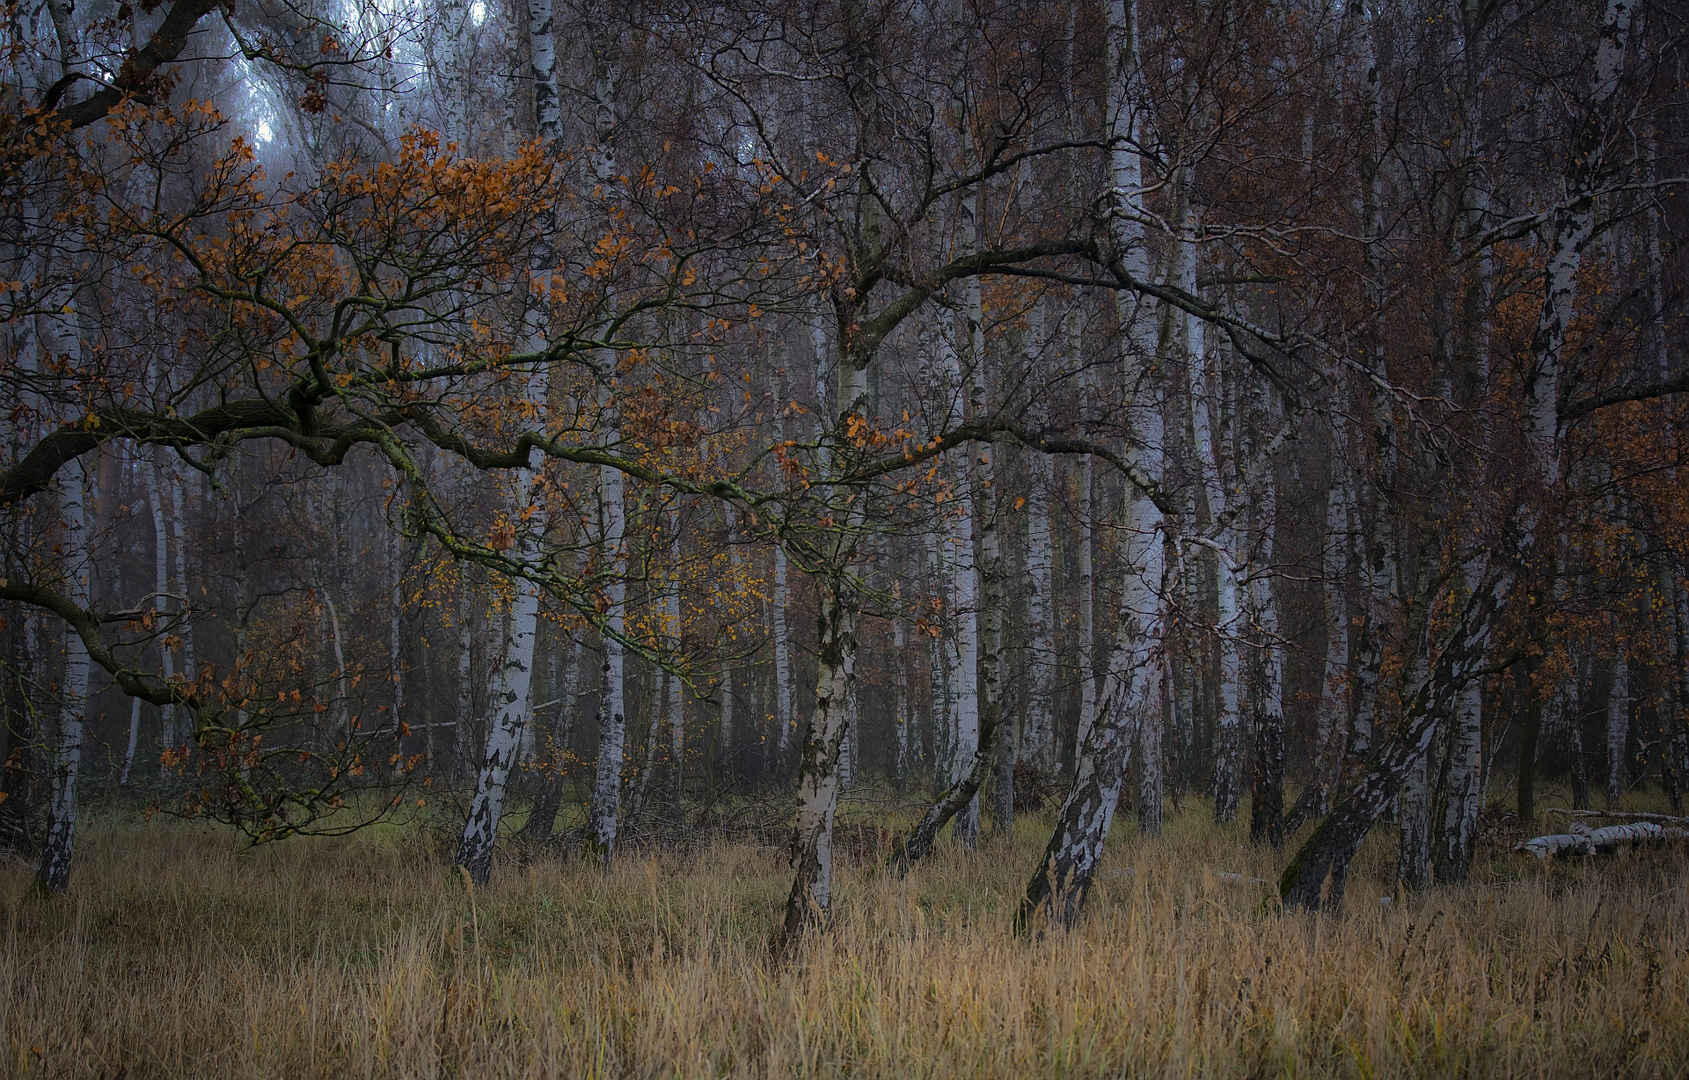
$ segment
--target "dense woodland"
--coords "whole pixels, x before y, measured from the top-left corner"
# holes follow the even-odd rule
[[[896,789],[931,805],[889,854],[905,873],[947,832],[964,848],[1030,813],[1049,831],[1015,920],[1078,918],[1116,817],[1153,837],[1170,809],[1198,802],[1284,853],[1278,891],[1287,907],[1335,906],[1362,839],[1387,820],[1401,835],[1397,879],[1413,890],[1465,881],[1486,807],[1532,817],[1550,782],[1583,807],[1657,787],[1679,808],[1689,777],[1689,353],[1685,347],[1688,11],[1660,0],[1418,2],[887,0],[701,4],[365,0],[12,0],[0,36],[0,339],[4,843],[37,863],[46,890],[74,884],[77,810],[96,800],[229,823],[259,841],[347,830],[382,817],[449,829],[467,877],[484,884],[510,856],[613,862],[632,846],[775,819],[791,845],[787,938],[828,917],[840,792]]]

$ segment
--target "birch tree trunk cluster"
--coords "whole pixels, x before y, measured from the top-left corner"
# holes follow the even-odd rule
[[[771,801],[791,830],[787,940],[827,919],[840,801],[881,784],[920,801],[889,862],[905,874],[945,839],[973,849],[1016,827],[1048,834],[1015,919],[1022,929],[1078,919],[1120,811],[1149,839],[1189,805],[1285,854],[1279,894],[1290,907],[1340,904],[1350,860],[1380,822],[1396,829],[1405,888],[1464,881],[1485,809],[1507,798],[1529,820],[1550,783],[1587,809],[1592,776],[1610,812],[1655,784],[1679,807],[1689,774],[1689,509],[1680,480],[1689,361],[1683,350],[1684,51],[1674,10],[1651,0],[1458,4],[825,3],[798,8],[746,0],[683,12],[559,0],[261,8],[178,1],[106,20],[49,2],[5,29],[0,377],[11,403],[0,461],[5,738],[0,838],[38,858],[45,889],[69,883],[79,794],[92,789],[231,823],[264,840],[422,814],[462,826],[455,861],[480,885],[509,851],[598,861]],[[1629,825],[1532,841],[1531,851],[1591,850],[1650,830]]]

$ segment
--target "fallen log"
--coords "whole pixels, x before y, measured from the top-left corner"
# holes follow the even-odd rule
[[[1560,807],[1548,807],[1545,812],[1565,815],[1569,817],[1609,818],[1624,820],[1654,822],[1662,825],[1689,826],[1689,817],[1675,816],[1649,812],[1606,811],[1582,809],[1571,809]]]
[[[1568,833],[1541,836],[1519,843],[1514,850],[1528,852],[1543,860],[1558,855],[1590,855],[1615,849],[1621,845],[1652,840],[1681,839],[1689,836],[1689,832],[1682,829],[1667,829],[1656,823],[1643,821],[1608,826],[1591,830],[1574,821]]]

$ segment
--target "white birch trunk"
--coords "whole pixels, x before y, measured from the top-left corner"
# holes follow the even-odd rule
[[[1165,539],[1163,514],[1149,492],[1131,483],[1128,492],[1122,544],[1122,579],[1120,620],[1099,712],[1077,756],[1075,781],[1065,800],[1043,857],[1019,909],[1016,924],[1024,929],[1035,912],[1048,909],[1063,925],[1072,925],[1087,894],[1117,805],[1133,734],[1147,721],[1161,722],[1163,597]],[[1106,128],[1110,137],[1108,205],[1112,218],[1114,244],[1129,272],[1140,280],[1149,280],[1141,227],[1130,219],[1139,210],[1141,165],[1136,147],[1135,112],[1141,99],[1135,0],[1109,0],[1106,4]],[[1162,477],[1163,403],[1159,377],[1152,373],[1154,324],[1136,300],[1117,294],[1123,336],[1123,385],[1137,392],[1124,417],[1131,425],[1129,460],[1148,479]]]
[[[328,588],[325,584],[321,590],[330,622],[330,646],[334,661],[333,677],[336,681],[336,700],[333,712],[336,733],[345,730],[349,723],[349,698],[347,690],[347,677],[340,623],[337,611]],[[239,615],[246,608],[243,600],[237,603],[236,642],[237,656],[244,652],[244,620]],[[238,537],[239,520],[237,512],[235,533]],[[237,590],[237,596],[245,590]]]
[[[796,721],[792,711],[790,652],[787,611],[789,603],[788,578],[788,560],[783,546],[776,544],[774,552],[774,594],[771,613],[774,659],[776,748],[778,760],[783,763],[787,760],[792,735],[796,728]]]
[[[1029,477],[1027,500],[1028,539],[1027,543],[1028,629],[1027,685],[1023,755],[1042,772],[1049,773],[1054,766],[1054,735],[1053,698],[1056,656],[1052,626],[1054,606],[1054,565],[1050,519],[1050,499],[1054,460],[1048,455],[1034,452],[1028,457]],[[1035,362],[1042,348],[1043,326],[1043,304],[1040,299],[1029,314],[1028,361]]]
[[[65,633],[65,668],[61,686],[58,730],[51,760],[49,826],[37,874],[38,885],[53,893],[63,892],[68,885],[78,808],[77,795],[90,671],[89,655],[81,637],[67,626]],[[68,560],[69,598],[84,609],[92,608],[91,571],[86,512],[87,485],[83,464],[79,460],[64,467],[58,475],[57,486],[61,504],[63,547]]]
[[[797,819],[792,833],[791,864],[795,878],[786,906],[783,933],[787,941],[825,919],[830,909],[832,877],[831,836],[839,792],[839,758],[849,733],[849,703],[854,692],[856,650],[854,597],[848,580],[822,580],[818,608],[817,684],[814,709],[804,740],[799,771]],[[841,357],[837,367],[838,386],[837,414],[840,418],[863,409],[867,388],[866,371]],[[848,568],[839,568],[838,575],[849,574]]]
[[[478,885],[487,883],[510,772],[517,762],[530,714],[533,665],[539,618],[539,586],[521,578],[515,582],[515,596],[508,622],[508,633],[490,704],[493,715],[472,802],[456,859]],[[524,564],[535,565],[540,556],[548,517],[542,495],[536,489],[539,475],[525,467],[515,470],[509,513],[517,530],[517,556]],[[545,407],[549,378],[547,368],[531,374],[524,389],[526,401],[540,411]]]
[[[621,639],[625,630],[627,573],[625,483],[622,473],[607,464],[599,469],[599,507],[606,572],[603,640],[605,660],[599,722],[598,752],[589,815],[587,854],[606,864],[613,857],[620,819],[621,779],[626,746],[625,647]],[[619,44],[612,38],[594,42],[601,52],[594,71],[592,168],[597,185],[606,194],[616,191],[621,183],[613,143],[616,130],[614,91],[618,74],[613,55]],[[613,445],[621,438],[614,399],[616,388],[616,356],[610,354],[600,357],[601,417],[604,445]]]
[[[893,620],[892,674],[894,693],[893,717],[896,728],[896,752],[895,777],[900,791],[906,787],[910,765],[910,742],[912,722],[908,712],[908,697],[905,685],[905,678],[908,668],[905,657],[906,637],[905,626],[901,617]]]
[[[1560,478],[1559,407],[1561,356],[1575,311],[1577,281],[1583,251],[1595,233],[1597,207],[1593,198],[1570,200],[1555,214],[1545,273],[1545,293],[1532,345],[1532,366],[1526,383],[1530,447],[1543,485],[1552,486]],[[1571,163],[1567,196],[1582,194],[1598,179],[1601,167],[1600,127],[1607,121],[1606,110],[1617,89],[1635,0],[1609,0],[1597,50],[1593,84],[1584,106],[1586,121]]]
[[[1077,661],[1080,674],[1080,703],[1076,747],[1084,744],[1096,719],[1097,707],[1097,674],[1095,660],[1095,590],[1093,505],[1094,469],[1091,456],[1083,455],[1077,464],[1077,515],[1079,519],[1078,570],[1078,636]]]
[[[589,852],[606,862],[613,856],[619,824],[621,784],[626,735],[624,660],[626,650],[621,638],[625,628],[625,582],[626,554],[624,550],[625,516],[623,475],[607,465],[600,469],[599,484],[602,543],[609,559],[609,577],[604,590],[606,600],[605,627],[602,637],[604,660],[599,716],[599,740],[590,812]]]
[[[178,635],[182,641],[182,675],[190,686],[197,684],[200,678],[195,652],[194,629],[186,614],[192,606],[186,569],[187,547],[184,495],[185,480],[173,474],[168,485],[171,499],[172,558],[174,572],[175,590],[184,616]],[[183,714],[182,710],[166,710],[164,717],[165,726],[164,739],[166,745],[175,745],[188,734],[178,730],[176,722]]]
[[[933,779],[936,789],[941,790],[945,786],[943,765],[947,762],[947,735],[950,713],[950,699],[947,674],[949,667],[946,662],[946,647],[941,637],[928,636],[924,642],[928,663],[929,692],[928,705],[928,730],[933,743]],[[934,529],[926,532],[925,539],[928,575],[935,596],[939,591],[938,584],[945,581],[942,560],[941,547]]]
[[[1374,723],[1378,712],[1385,637],[1391,629],[1396,571],[1395,542],[1389,531],[1384,491],[1392,486],[1395,461],[1394,400],[1374,381],[1368,384],[1372,411],[1373,460],[1360,510],[1363,524],[1369,530],[1364,540],[1363,626],[1356,665],[1355,705],[1349,743],[1349,764],[1356,772],[1371,754]],[[1361,228],[1364,244],[1363,261],[1368,322],[1363,335],[1366,361],[1381,380],[1387,378],[1386,355],[1382,340],[1381,242],[1383,234],[1379,179],[1384,149],[1375,19],[1357,4],[1366,25],[1357,32],[1361,116]]]
[[[390,531],[390,555],[392,562],[392,584],[390,592],[389,637],[390,676],[392,683],[392,724],[396,733],[402,730],[404,705],[404,674],[402,663],[403,614],[405,607],[403,580],[405,570],[401,538],[396,531]]]
[[[457,663],[456,682],[457,698],[454,724],[453,765],[452,771],[454,783],[463,783],[467,778],[474,744],[472,657],[473,636],[472,631],[473,613],[470,590],[460,577],[455,618],[456,624]]]
[[[734,755],[733,750],[735,737],[734,684],[732,669],[729,663],[724,661],[720,673],[718,690],[720,697],[720,725],[718,731],[718,751],[723,774],[730,780],[734,771]]]
[[[1608,701],[1607,744],[1607,802],[1610,809],[1620,806],[1627,782],[1626,771],[1626,755],[1629,733],[1630,707],[1631,701],[1628,659],[1621,653],[1615,661]]]
[[[509,632],[491,706],[495,713],[457,859],[478,885],[488,878],[510,771],[522,752],[530,715],[533,662],[538,628],[539,586],[519,578],[509,621]],[[532,79],[534,130],[547,150],[555,148],[561,137],[552,0],[527,0],[527,41]],[[509,513],[517,532],[517,558],[533,566],[541,555],[548,517],[543,494],[536,489],[542,476],[525,466],[515,470]],[[527,348],[541,349],[550,338],[552,274],[556,260],[547,240],[536,249],[528,269],[529,286],[523,320]],[[530,372],[523,388],[523,405],[543,417],[549,394],[549,367]]]
[[[1473,678],[1462,690],[1457,700],[1457,707],[1444,733],[1445,750],[1439,783],[1440,797],[1434,831],[1436,845],[1432,852],[1432,865],[1438,885],[1465,882],[1469,871],[1482,795],[1482,679]]]
[[[1241,737],[1239,693],[1243,677],[1239,641],[1241,631],[1240,596],[1236,557],[1236,530],[1229,527],[1222,532],[1216,552],[1217,631],[1221,657],[1214,776],[1214,811],[1217,822],[1230,822],[1235,816],[1239,800]],[[1212,520],[1227,510],[1209,407],[1212,358],[1201,351],[1191,357],[1190,370],[1193,427],[1201,483],[1199,496],[1206,508],[1205,518]]]
[[[545,147],[552,148],[561,138],[561,115],[555,43],[553,0],[527,0],[529,50],[537,134]]]
[[[956,645],[954,737],[950,742],[948,781],[954,785],[968,771],[979,745],[980,722],[979,585],[975,554],[974,489],[973,471],[965,461],[956,471],[955,498],[945,517],[948,563],[954,573],[951,582]],[[946,330],[939,335],[939,350],[951,406],[945,427],[953,429],[963,424],[966,389],[956,337],[969,331],[965,323],[959,328],[946,311]],[[970,847],[978,835],[978,801],[975,797],[955,819],[952,835]]]
[[[684,777],[684,750],[685,742],[683,681],[676,675],[669,673],[669,765],[667,802],[669,811],[678,819],[680,811]],[[665,621],[671,646],[678,657],[682,644],[680,602],[680,526],[677,512],[673,521],[674,534],[670,550],[672,579],[668,590]]]
[[[159,481],[157,464],[152,452],[148,451],[140,465],[140,469],[151,513],[155,543],[154,576],[155,595],[153,609],[161,623],[169,617],[166,602],[170,592],[169,532]],[[137,747],[139,713],[132,712],[129,745],[126,751],[122,782],[127,782]],[[175,680],[175,651],[161,641],[160,650],[161,674],[167,683]],[[169,719],[172,707],[160,707],[160,746],[171,746]],[[139,709],[139,699],[135,699],[132,709]]]
[[[1408,768],[1397,796],[1397,814],[1400,826],[1397,878],[1404,888],[1420,890],[1430,885],[1430,788],[1429,779],[1430,753],[1425,753]]]
[[[1340,443],[1330,467],[1340,474],[1328,493],[1322,588],[1325,607],[1326,646],[1317,714],[1317,758],[1319,765],[1314,782],[1327,787],[1313,811],[1322,816],[1329,806],[1329,792],[1336,780],[1336,769],[1341,760],[1340,735],[1349,715],[1350,693],[1349,677],[1350,613],[1347,586],[1352,558],[1352,533],[1353,493]]]

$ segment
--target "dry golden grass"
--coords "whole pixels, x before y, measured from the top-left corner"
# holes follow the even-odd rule
[[[1689,903],[1682,852],[1641,852],[1548,868],[1489,852],[1469,886],[1379,907],[1390,837],[1374,837],[1339,916],[1287,918],[1269,909],[1261,886],[1223,883],[1211,870],[1272,877],[1281,856],[1249,850],[1190,810],[1153,844],[1125,836],[1112,847],[1082,928],[1026,942],[1006,933],[1011,905],[1044,837],[1036,821],[972,854],[944,851],[901,883],[872,872],[868,860],[841,869],[834,928],[781,964],[765,948],[787,882],[780,852],[740,844],[629,857],[607,875],[572,865],[505,866],[473,897],[420,833],[395,828],[241,854],[227,835],[178,824],[93,824],[81,838],[71,895],[51,902],[30,893],[27,867],[0,870],[4,949],[0,962],[0,1073],[11,1076],[99,1077],[1072,1076],[1678,1076],[1689,1067]]]

